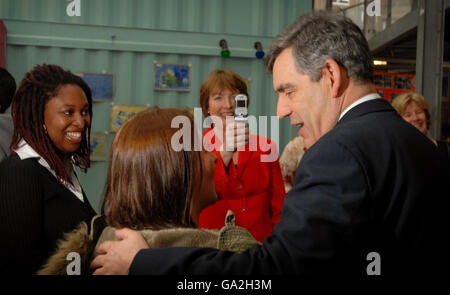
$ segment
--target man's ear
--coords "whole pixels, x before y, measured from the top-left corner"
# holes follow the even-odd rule
[[[345,69],[344,69],[333,59],[326,59],[322,74],[329,79],[330,85],[331,94],[333,98],[341,96],[343,88],[345,90],[347,80],[346,73]]]

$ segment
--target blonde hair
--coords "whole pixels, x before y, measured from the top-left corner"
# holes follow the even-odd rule
[[[407,92],[409,93],[404,93],[397,96],[396,96],[392,102],[392,105],[397,112],[402,116],[404,115],[407,107],[411,102],[416,102],[419,107],[422,108],[425,113],[427,122],[427,129],[430,127],[431,123],[430,116],[429,105],[425,98],[421,94],[414,92]]]

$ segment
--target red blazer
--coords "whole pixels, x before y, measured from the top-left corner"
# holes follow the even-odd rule
[[[264,137],[250,134],[249,144],[245,146],[245,151],[239,151],[237,168],[231,159],[227,173],[218,149],[220,142],[216,139],[212,129],[207,129],[204,133],[205,140],[212,145],[211,147],[218,159],[215,172],[215,187],[218,198],[216,203],[204,209],[200,215],[199,228],[221,229],[224,225],[227,211],[231,210],[235,213],[236,225],[246,228],[252,234],[254,238],[262,242],[266,236],[270,236],[275,226],[280,220],[282,205],[285,195],[285,191],[279,163],[276,145]],[[275,155],[270,162],[261,161],[261,156],[268,157],[271,152]]]

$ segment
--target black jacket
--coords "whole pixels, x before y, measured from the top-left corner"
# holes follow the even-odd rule
[[[63,234],[76,228],[83,221],[88,223],[96,213],[91,206],[83,191],[84,202],[80,201],[70,190],[58,183],[55,177],[35,159],[31,158],[22,160],[16,155],[12,155],[0,164],[0,264],[0,273],[19,274],[34,274],[55,249],[57,240],[63,238]]]
[[[345,114],[335,127],[314,144],[305,154],[297,171],[294,186],[284,200],[282,216],[271,237],[266,238],[259,249],[237,254],[209,249],[183,248],[141,250],[134,259],[130,270],[131,274],[285,274],[366,275],[373,258],[367,256],[373,252],[379,253],[381,275],[432,274],[446,267],[445,259],[449,248],[446,236],[449,228],[449,220],[445,216],[448,209],[450,171],[449,166],[442,161],[434,144],[414,127],[403,120],[385,100],[377,99],[358,105]]]

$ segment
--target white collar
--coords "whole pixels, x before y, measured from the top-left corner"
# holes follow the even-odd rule
[[[51,168],[47,161],[40,155],[22,138],[18,145],[18,148],[14,150],[17,154],[21,160],[32,158],[38,158],[38,163],[47,169],[56,179],[57,177],[55,171]],[[73,193],[74,193],[77,198],[84,202],[82,190],[78,180],[73,171],[73,164],[70,170],[69,176],[73,184],[63,181],[64,186],[68,189]]]
[[[18,145],[18,148],[14,150],[17,153],[21,160],[24,160],[30,158],[40,158],[45,162],[47,166],[49,166],[48,164],[35,150],[22,138]]]
[[[347,107],[341,114],[338,121],[351,109],[358,105],[367,101],[375,99],[379,99],[381,98],[379,94],[377,93],[370,93],[357,100]]]

